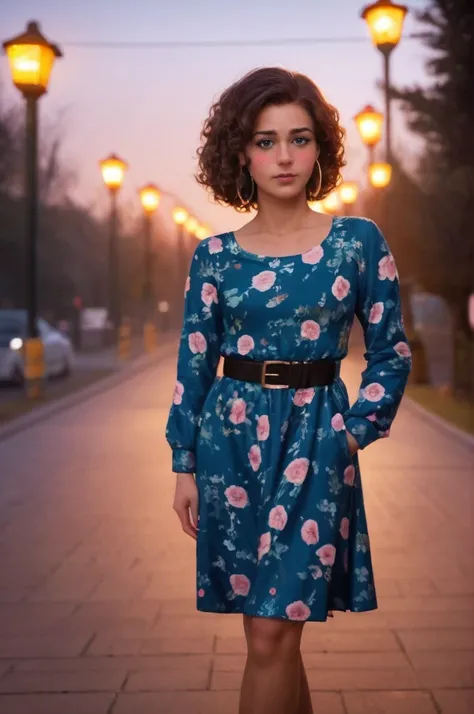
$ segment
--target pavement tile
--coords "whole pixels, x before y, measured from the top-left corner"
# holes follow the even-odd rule
[[[393,633],[388,631],[350,632],[341,631],[337,632],[329,632],[321,629],[313,628],[304,630],[302,641],[302,652],[309,652],[331,651],[344,652],[377,652],[398,651],[400,647]]]
[[[449,596],[452,595],[474,595],[474,576],[456,579],[436,579],[435,583],[437,591],[441,594]]]
[[[389,612],[384,614],[385,623],[385,627],[397,630],[406,630],[411,629],[415,630],[432,629],[464,629],[472,624],[472,615],[464,611],[460,611],[452,610],[441,615],[436,612]]]
[[[194,692],[124,693],[120,693],[113,709],[113,714],[237,714],[238,709],[239,693],[229,692],[216,692],[206,691],[204,692]]]
[[[196,654],[200,653],[207,654],[213,652],[215,641],[215,637],[211,635],[203,635],[199,637],[179,637],[148,638],[143,640],[139,648],[139,654],[144,655],[173,654]]]
[[[446,612],[450,612],[454,610],[464,612],[468,615],[474,611],[474,597],[470,596],[446,596],[432,595],[434,596],[418,597],[384,598],[379,604],[379,608],[382,613],[397,612],[431,612],[440,613],[443,617]]]
[[[211,668],[209,663],[209,666],[186,666],[172,667],[168,666],[153,670],[149,669],[142,671],[132,672],[127,680],[125,691],[171,691],[194,690],[205,690],[209,689],[210,674]]]
[[[116,695],[111,693],[99,693],[95,694],[85,693],[75,693],[73,694],[37,694],[15,695],[0,695],[0,711],[4,714],[108,714],[111,705]]]
[[[435,687],[440,688],[470,688],[474,687],[474,667],[467,665],[463,667],[453,667],[446,669],[426,669],[420,668],[415,671],[420,688],[431,689]]]
[[[471,714],[474,710],[474,689],[460,691],[438,690],[434,689],[433,694],[434,698],[440,709],[441,714]]]
[[[413,651],[408,654],[408,658],[412,665],[416,669],[447,669],[460,668],[474,666],[474,648],[471,650],[435,650],[431,651],[427,650]]]
[[[425,692],[388,691],[384,692],[342,692],[347,714],[438,714],[436,709],[429,694]]]
[[[90,638],[90,634],[86,634],[85,636],[72,638],[66,636],[48,637],[28,636],[20,637],[0,637],[0,657],[5,658],[60,657],[77,657],[83,652]]]
[[[465,629],[447,630],[397,630],[398,635],[404,646],[408,652],[423,650],[440,650],[444,649],[451,650],[470,650],[474,649],[474,629],[470,628]]]
[[[60,669],[47,671],[15,671],[7,673],[0,681],[0,693],[28,693],[39,692],[43,693],[54,692],[77,692],[81,691],[92,692],[109,691],[113,692],[120,689],[125,680],[127,670],[93,670],[65,671]]]

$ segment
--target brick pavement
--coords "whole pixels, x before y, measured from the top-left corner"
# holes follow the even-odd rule
[[[236,714],[245,649],[240,616],[199,614],[194,609],[195,543],[183,534],[171,508],[174,484],[164,430],[174,379],[174,359],[169,357],[152,369],[137,375],[120,385],[0,443],[0,713],[12,714]],[[316,714],[467,714],[474,710],[474,597],[472,509],[473,455],[422,418],[402,408],[390,439],[372,445],[361,457],[380,608],[376,613],[340,614],[326,624],[307,623],[303,639],[303,649]],[[354,399],[361,363],[352,359],[344,364],[343,375]]]

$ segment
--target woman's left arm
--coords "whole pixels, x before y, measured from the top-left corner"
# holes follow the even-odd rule
[[[359,281],[356,308],[356,314],[363,328],[366,351],[364,355],[367,365],[363,373],[357,401],[345,412],[344,417],[347,432],[353,436],[359,447],[363,449],[376,440],[388,435],[405,390],[412,363],[411,354],[404,328],[401,308],[399,278],[395,262],[388,245],[378,226],[372,220],[362,219],[367,226],[362,239],[362,258],[359,268]]]

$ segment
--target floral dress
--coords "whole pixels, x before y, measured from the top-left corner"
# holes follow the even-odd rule
[[[195,473],[199,496],[196,606],[201,611],[298,620],[325,621],[332,610],[369,611],[377,606],[358,455],[351,456],[345,431],[349,431],[363,449],[381,437],[387,437],[401,400],[412,365],[401,313],[398,272],[388,245],[376,224],[366,218],[334,217],[328,237],[305,253],[279,257],[257,255],[242,248],[232,232],[206,238],[196,246],[186,283],[184,317],[177,364],[177,378],[165,433],[172,450],[172,471]],[[355,315],[364,329],[367,362],[356,402],[350,407],[346,385],[339,376],[328,386],[274,389],[216,374],[221,356],[232,355],[258,360],[343,360]]]

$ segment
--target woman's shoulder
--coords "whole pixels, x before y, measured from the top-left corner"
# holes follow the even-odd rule
[[[232,235],[232,232],[224,232],[211,235],[199,241],[195,249],[194,255],[199,258],[207,257],[219,254],[224,251]]]

